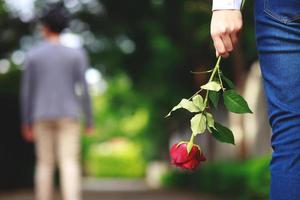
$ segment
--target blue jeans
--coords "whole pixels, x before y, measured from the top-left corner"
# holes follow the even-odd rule
[[[300,200],[300,0],[255,0],[256,37],[260,63],[264,82],[264,86],[268,101],[268,109],[269,121],[272,128],[272,134],[271,143],[273,150],[272,159],[270,163],[271,179],[271,183],[270,200]]]

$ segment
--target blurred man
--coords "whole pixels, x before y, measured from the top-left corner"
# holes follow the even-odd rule
[[[35,177],[36,200],[53,200],[53,175],[55,167],[55,161],[57,160],[59,165],[62,194],[64,200],[81,200],[80,183],[80,131],[79,114],[82,106],[85,115],[87,132],[91,133],[92,123],[92,115],[90,102],[90,98],[85,77],[85,72],[88,66],[87,58],[84,52],[79,49],[73,49],[63,46],[59,41],[60,34],[67,26],[69,19],[67,11],[61,6],[56,6],[49,9],[41,19],[43,26],[42,31],[45,41],[31,50],[28,54],[25,65],[22,81],[21,103],[22,107],[22,133],[25,140],[30,141],[35,141],[36,145],[36,155],[37,159]],[[81,94],[79,97],[75,91],[75,87],[81,89]]]

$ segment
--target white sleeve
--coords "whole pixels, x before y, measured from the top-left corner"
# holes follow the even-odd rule
[[[242,2],[242,0],[213,0],[213,4],[212,8],[213,12],[215,10],[226,10],[231,9],[240,10]]]

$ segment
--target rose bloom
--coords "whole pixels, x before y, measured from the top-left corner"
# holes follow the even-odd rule
[[[192,149],[191,149],[190,153],[188,153],[187,148],[187,142],[183,142],[185,143],[177,143],[173,145],[170,151],[171,161],[171,163],[178,167],[185,169],[195,170],[199,166],[201,161],[205,161],[206,159],[203,153],[201,153],[200,149],[197,145],[193,145]]]

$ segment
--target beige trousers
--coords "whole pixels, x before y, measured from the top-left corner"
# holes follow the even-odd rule
[[[39,121],[34,124],[34,131],[36,147],[36,155],[37,159],[36,163],[35,182],[35,186],[36,200],[53,200],[53,182],[56,160],[60,171],[60,183],[63,200],[81,200],[81,188],[80,181],[81,183],[80,156],[80,124],[74,120],[68,119],[59,119],[61,120],[45,121]]]

